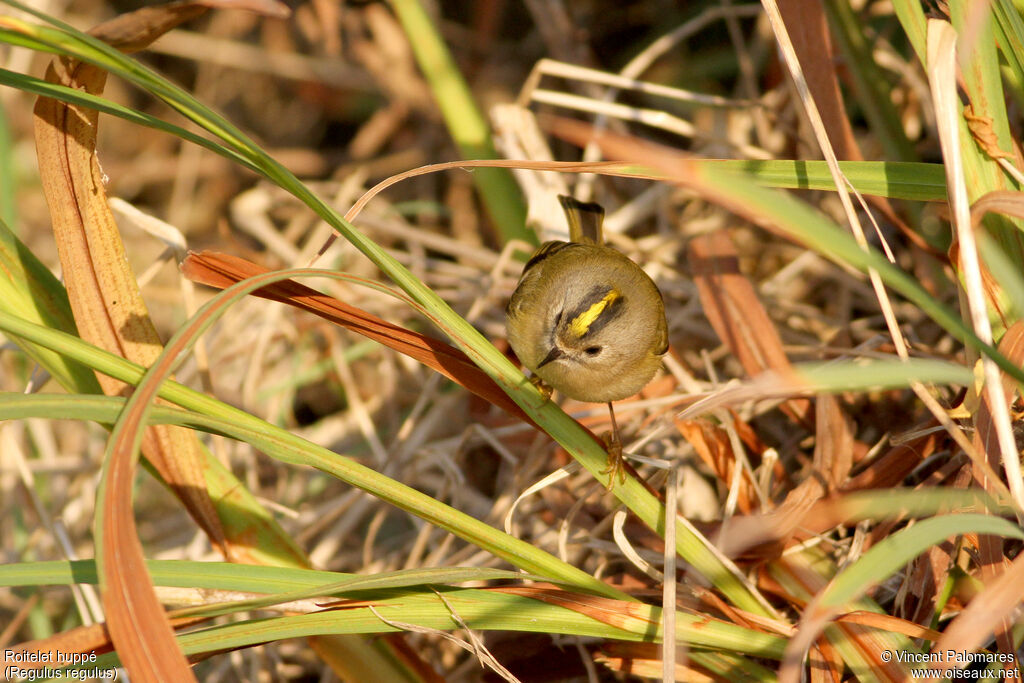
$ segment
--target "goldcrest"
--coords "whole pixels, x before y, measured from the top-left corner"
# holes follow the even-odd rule
[[[509,342],[522,364],[548,386],[573,399],[588,402],[610,403],[636,394],[653,378],[668,347],[666,318],[661,293],[650,277],[625,255],[602,243],[603,209],[597,204],[580,202],[568,196],[559,197],[570,228],[570,242],[550,241],[543,244],[528,261],[506,309],[506,323]],[[612,411],[613,428],[609,472],[621,474],[621,448]]]

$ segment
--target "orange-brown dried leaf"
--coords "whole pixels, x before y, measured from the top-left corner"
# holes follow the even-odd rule
[[[982,392],[980,404],[975,419],[975,432],[971,443],[991,470],[998,472],[1001,459],[997,433],[988,392]],[[1004,571],[1004,539],[991,535],[980,535],[978,541],[982,580],[985,585],[991,585]],[[997,347],[1010,361],[1019,366],[1024,365],[1024,321],[1017,321],[1006,332]],[[1012,624],[1006,617],[995,630],[997,643],[1001,652],[1012,653],[1015,649],[1010,631]],[[998,495],[1000,491],[987,473],[975,467],[974,478],[988,493]],[[1004,372],[1000,372],[1004,394],[1011,405],[1017,388],[1016,381]]]
[[[735,624],[746,628],[788,637],[793,634],[793,627],[788,622],[739,609],[732,605],[708,587],[690,586],[693,597],[697,598],[701,606],[690,607],[681,600],[677,599],[677,604],[695,611],[720,615]]]
[[[926,623],[931,621],[935,611],[937,596],[948,579],[948,572],[951,565],[949,549],[953,546],[947,542],[930,548],[911,563],[910,579],[907,584],[907,590],[901,605],[902,613],[910,615],[912,620],[917,623]]]
[[[913,622],[890,615],[865,611],[853,611],[835,617],[837,622],[854,623],[907,636],[911,638],[935,641],[943,634],[940,632]]]
[[[821,495],[834,490],[846,481],[853,463],[855,442],[852,421],[844,412],[836,397],[829,395],[822,395],[817,398],[816,403],[815,447],[813,459],[815,471],[823,477],[828,490]]]
[[[609,598],[569,592],[562,589],[537,585],[535,586],[511,586],[497,587],[490,589],[496,591],[533,599],[572,610],[619,629],[630,631],[640,628],[650,628],[658,624],[649,617],[649,607],[645,604],[622,601]]]
[[[844,666],[841,658],[835,650],[830,646],[826,638],[820,638],[811,648],[808,655],[809,680],[813,683],[839,683]]]
[[[651,643],[616,642],[608,641],[600,646],[594,654],[594,660],[615,671],[627,673],[637,677],[661,680],[663,663],[660,645]],[[672,680],[699,683],[713,683],[721,679],[678,656]]]
[[[777,5],[784,22],[812,98],[829,133],[837,158],[844,160],[862,160],[862,156],[853,133],[842,97],[836,71],[829,28],[822,3],[799,0],[778,0]]]
[[[896,486],[905,478],[906,474],[934,452],[941,433],[933,432],[910,443],[896,446],[874,463],[878,468],[862,478],[858,476],[839,489],[835,495],[820,499],[808,506],[797,505],[801,495],[796,490],[787,497],[793,504],[763,515],[737,516],[729,521],[727,534],[718,545],[731,557],[738,556],[764,558],[775,557],[784,547],[784,542],[790,540],[800,541],[814,535],[822,534],[837,526],[849,524],[852,519],[860,519],[863,511],[858,507],[851,508],[845,494],[860,491]],[[880,531],[878,538],[883,538],[899,520],[884,520],[875,528]],[[928,481],[920,486],[937,486],[941,481]],[[809,487],[822,488],[812,483],[805,485]],[[954,463],[954,467],[960,467],[961,463]]]
[[[906,678],[903,667],[886,648],[889,641],[880,638],[878,630],[854,623],[849,623],[837,618],[834,626],[843,632],[844,637],[863,653],[870,663],[873,680],[883,681],[904,682]],[[794,590],[801,593],[800,598],[819,595],[827,586],[827,579],[808,567],[797,564],[784,557],[773,564],[773,571],[786,575],[787,581],[797,586]],[[808,615],[805,608],[802,624],[791,642],[796,648],[787,647],[787,653],[779,670],[779,680],[800,680],[799,670],[801,663],[799,659],[791,657],[799,646],[799,641],[805,641],[804,647],[808,647],[812,644],[806,641],[805,629],[810,625],[816,630],[823,627],[822,617],[827,615]]]
[[[103,177],[96,159],[98,112],[40,97],[33,112],[39,171],[50,214],[72,311],[82,339],[144,366],[152,365],[163,347],[149,316],[108,206]],[[114,448],[103,503],[103,534],[102,595],[109,631],[123,663],[137,681],[195,680],[174,639],[173,631],[155,595],[136,530],[131,502],[134,466],[129,448]],[[156,426],[144,430],[142,451],[214,542],[227,552],[223,531],[203,480],[200,445],[194,433],[178,427]],[[154,14],[152,8],[95,29],[97,36],[110,35],[135,50],[194,13],[178,5],[168,11],[156,10],[163,20],[153,22],[137,17]],[[46,81],[99,95],[104,89],[107,74],[98,68],[61,56],[47,67]],[[101,374],[98,381],[107,395],[120,395],[131,390],[125,385]]]
[[[824,395],[817,398],[816,409],[816,439],[813,470],[800,484],[791,490],[777,509],[763,516],[731,518],[727,527],[728,532],[720,542],[723,552],[730,556],[753,552],[758,555],[775,555],[787,545],[799,540],[793,534],[804,525],[816,503],[837,489],[839,484],[845,480],[853,461],[853,435],[851,422],[843,413],[836,398]]]
[[[769,368],[784,374],[792,369],[775,326],[763,307],[752,284],[739,270],[738,254],[727,234],[721,230],[695,237],[687,247],[688,262],[706,316],[721,340],[736,357],[750,376],[756,376]],[[791,399],[784,404],[784,410],[793,418],[802,421],[807,418],[810,408],[809,399]]]
[[[836,622],[854,623],[907,636],[911,638],[934,641],[941,636],[941,632],[920,625],[916,623],[887,614],[859,610],[843,614],[836,617]]]
[[[972,104],[964,107],[963,114],[968,128],[975,141],[983,151],[993,159],[1005,158],[1013,159],[1013,155],[1000,149],[998,145],[998,138],[993,128],[993,120],[991,117],[975,115]]]
[[[36,145],[40,174],[49,209],[70,303],[82,339],[146,367],[153,363],[162,347],[128,263],[117,226],[109,209],[101,171],[95,156],[98,112],[40,97],[35,108]],[[199,443],[193,432],[179,427],[159,426],[146,429],[142,451],[214,543],[224,548],[224,532],[204,485]],[[99,95],[104,90],[106,72],[69,58],[54,60],[47,69],[46,80]],[[102,388],[107,395],[123,395],[128,389],[127,385],[104,375],[97,375]],[[103,24],[95,30],[103,35]]]
[[[984,590],[972,599],[970,603],[946,628],[939,639],[934,639],[933,652],[943,652],[950,649],[959,652],[974,652],[984,644],[992,633],[998,633],[1018,608],[1024,598],[1024,553],[1015,559],[1008,569],[992,580],[986,581]],[[1016,678],[1020,677],[1019,663],[1006,665],[1018,669]]]
[[[160,352],[160,341],[151,322],[126,259],[123,246],[107,204],[103,182],[95,156],[97,113],[45,98],[40,98],[35,109],[36,142],[40,174],[51,217],[71,307],[82,339],[148,367]],[[142,551],[135,529],[132,509],[117,510],[124,545],[117,548],[121,564],[108,565],[103,598],[111,632],[125,666],[137,680],[156,681],[169,675],[180,680],[192,679],[187,663],[176,645],[145,572]],[[145,430],[142,448],[148,458],[215,542],[222,542],[223,531],[202,481],[197,438],[191,431],[159,425]],[[91,66],[62,58],[50,65],[46,80],[99,94],[105,81],[105,74]],[[126,385],[100,374],[100,385],[109,396],[127,393]],[[138,602],[127,603],[126,595],[138,596]],[[130,492],[132,481],[119,482]],[[104,538],[111,543],[119,543],[113,537]]]
[[[523,421],[533,424],[520,407],[462,352],[445,342],[388,322],[367,312],[291,280],[285,280],[255,291],[254,295],[293,306],[335,323],[406,355],[437,371],[477,395]],[[193,281],[220,289],[253,276],[268,272],[266,268],[236,256],[209,251],[190,253],[181,266],[183,274]]]
[[[161,35],[183,23],[199,16],[211,8],[247,10],[275,18],[286,18],[291,13],[287,6],[274,0],[202,0],[174,2],[142,8],[118,16],[100,24],[89,31],[90,35],[126,53],[132,53],[146,48]]]
[[[72,655],[104,654],[113,651],[113,646],[106,624],[101,623],[85,626],[79,626],[53,635],[46,638],[23,642],[7,649],[15,653],[33,653],[48,654],[39,658],[45,661],[30,661],[20,662],[19,667],[27,669],[37,669],[46,667],[55,668],[54,663],[66,660]],[[173,628],[180,629],[198,624],[210,619],[206,617],[172,617],[170,621]]]
[[[698,455],[726,487],[731,487],[738,465],[727,432],[706,420],[675,420],[676,427],[687,441],[692,445]],[[756,506],[757,499],[754,484],[748,471],[742,470],[737,501],[738,510],[748,515]]]
[[[856,475],[848,480],[839,487],[842,492],[849,492],[890,487],[898,485],[922,462],[938,450],[939,446],[944,444],[946,440],[943,434],[934,430],[938,422],[932,421],[925,425],[921,436],[911,441],[896,445],[874,460]]]

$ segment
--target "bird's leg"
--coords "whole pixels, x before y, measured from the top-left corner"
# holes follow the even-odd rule
[[[602,436],[608,455],[607,468],[602,473],[610,476],[606,488],[613,491],[617,477],[620,484],[624,483],[626,475],[623,459],[622,446],[614,413],[612,402],[607,402],[613,431]]]
[[[550,400],[553,390],[550,386],[545,383],[537,373],[532,373],[529,379],[530,383],[537,388],[542,395],[545,401]]]

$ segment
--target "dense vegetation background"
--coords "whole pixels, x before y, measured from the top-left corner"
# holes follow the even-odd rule
[[[921,661],[994,675],[1017,666],[1023,584],[1018,388],[1021,372],[1020,106],[1024,103],[1024,20],[1011,0],[924,8],[917,2],[521,2],[217,2],[144,7],[143,2],[53,2],[0,6],[0,333],[0,539],[0,646],[20,652],[88,652],[144,681],[190,675],[202,680],[798,680],[904,680]],[[503,309],[530,249],[564,229],[557,193],[604,204],[609,242],[641,264],[663,291],[672,343],[663,374],[616,410],[635,472],[609,493],[600,434],[610,428],[605,407],[541,399],[508,358]],[[301,279],[322,297],[265,271],[305,267],[340,233],[314,264],[337,275]],[[263,298],[215,291],[250,276],[261,277]],[[139,437],[145,473],[134,476]]]

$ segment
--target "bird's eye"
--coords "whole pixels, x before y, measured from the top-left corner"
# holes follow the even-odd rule
[[[598,355],[601,351],[603,347],[596,346],[592,346],[585,349],[584,351],[587,355],[592,357]]]

